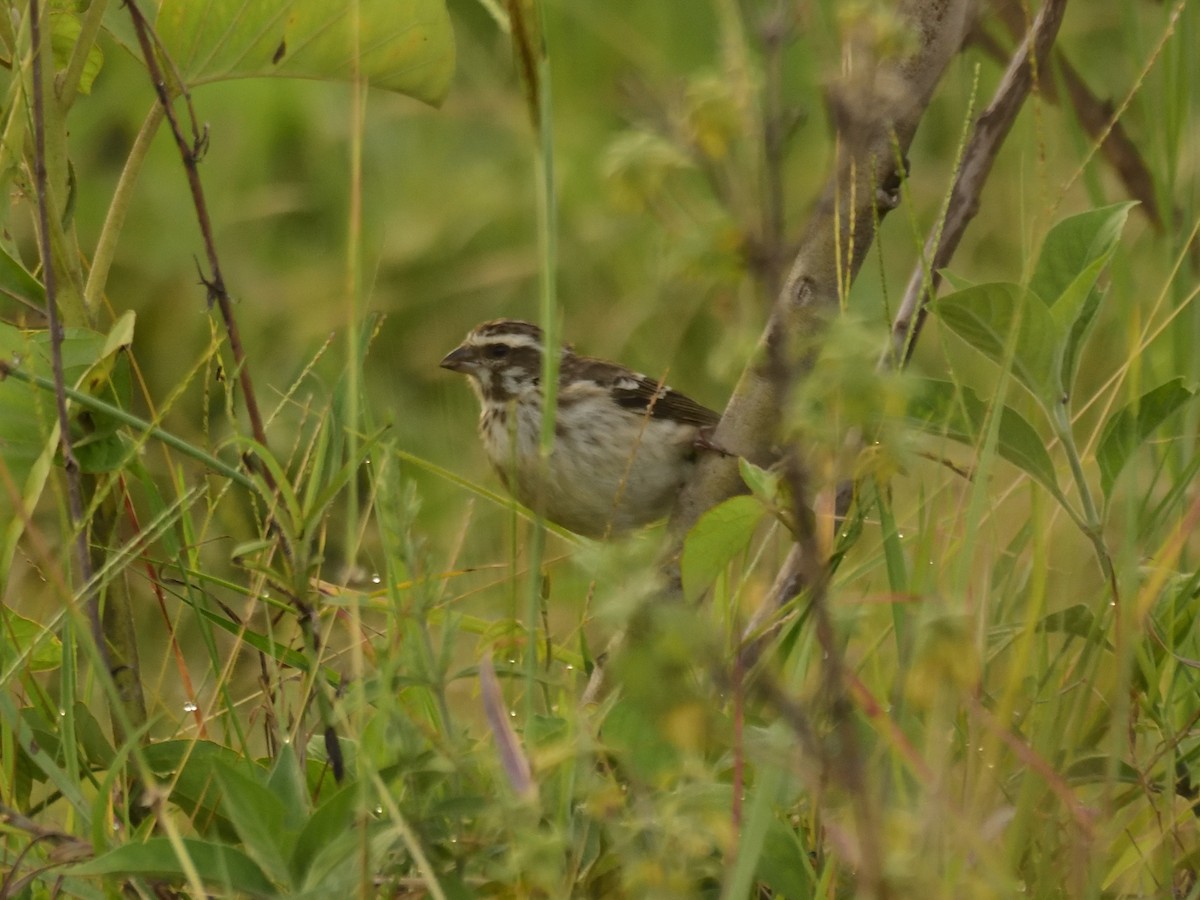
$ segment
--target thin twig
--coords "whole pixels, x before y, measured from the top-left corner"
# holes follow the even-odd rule
[[[110,669],[108,650],[101,624],[95,592],[86,586],[92,583],[92,569],[88,543],[88,531],[83,512],[83,494],[80,469],[71,441],[62,352],[64,332],[57,305],[56,271],[51,259],[50,220],[46,164],[43,68],[43,42],[38,0],[30,0],[30,33],[32,49],[32,83],[35,179],[38,211],[38,243],[43,265],[55,400],[67,488],[69,514],[74,536],[74,551],[81,584],[85,586],[84,602],[94,641],[107,669]]]
[[[783,104],[783,71],[784,51],[788,42],[794,38],[796,12],[783,2],[776,2],[763,16],[756,29],[764,59],[763,107],[761,114],[763,166],[762,231],[757,248],[762,282],[770,299],[779,295],[786,259],[784,167],[788,142],[798,121],[797,115]]]
[[[1120,122],[1113,118],[1114,106],[1095,95],[1061,48],[1055,48],[1053,60],[1063,81],[1070,104],[1079,122],[1088,136],[1099,143],[1101,152],[1114,169],[1129,195],[1140,202],[1140,209],[1158,234],[1163,232],[1164,224],[1154,186],[1154,179],[1140,151]],[[1025,17],[1017,0],[992,0],[992,6],[1000,20],[1014,37],[1020,36]],[[1042,88],[1044,96],[1050,103],[1061,99],[1052,79],[1043,79]],[[986,52],[993,56],[998,48],[994,43],[983,45]]]
[[[196,128],[193,115],[193,141],[189,143],[182,130],[172,102],[151,34],[151,29],[136,0],[126,0],[143,56],[160,103],[170,125],[185,171],[203,241],[210,274],[200,277],[207,290],[209,302],[218,306],[228,338],[253,437],[262,447],[268,446],[262,419],[240,334],[233,311],[233,305],[224,282],[205,196],[199,175],[198,162],[205,148],[205,139]],[[276,486],[266,466],[259,466],[260,474],[273,490]]]
[[[880,360],[880,365],[902,368],[910,359],[926,317],[926,304],[934,295],[941,281],[940,270],[947,265],[957,248],[967,227],[978,212],[980,196],[1000,149],[1035,82],[1035,72],[1044,71],[1044,62],[1058,32],[1067,0],[1047,0],[1039,12],[1030,31],[1013,57],[992,101],[978,119],[966,149],[952,189],[945,222],[934,228],[926,243],[922,258],[912,272],[905,294],[892,325],[890,344]]]

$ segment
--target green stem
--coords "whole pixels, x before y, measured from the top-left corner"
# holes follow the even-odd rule
[[[540,320],[544,333],[544,346],[542,374],[543,413],[539,465],[547,467],[554,443],[559,362],[558,315],[556,292],[557,255],[550,64],[543,44],[538,47],[537,83],[537,122],[539,143],[537,183],[538,193],[538,231],[541,260]],[[527,729],[531,726],[535,712],[535,687],[537,683],[537,638],[543,590],[541,567],[545,545],[545,528],[540,511],[530,550],[530,580],[526,612],[528,646],[525,655],[525,719]],[[539,6],[537,14],[540,23],[542,11]]]
[[[1069,411],[1065,403],[1058,403],[1055,408],[1052,418],[1054,430],[1066,454],[1077,489],[1080,495],[1082,507],[1082,529],[1093,546],[1099,563],[1115,600],[1119,597],[1115,570],[1102,536],[1102,522],[1090,487],[1083,470],[1082,462],[1074,440]]]
[[[1082,462],[1075,444],[1068,411],[1065,404],[1061,403],[1056,405],[1054,416],[1054,427],[1060,442],[1066,453],[1073,477],[1082,502],[1084,520],[1089,530],[1098,532],[1101,524],[1099,514],[1091,491],[1082,468]]]

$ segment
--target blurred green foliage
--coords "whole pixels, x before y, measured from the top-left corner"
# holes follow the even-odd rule
[[[1012,41],[991,15],[947,75],[909,153],[911,174],[784,424],[801,441],[820,513],[845,476],[864,479],[856,515],[820,540],[840,563],[828,600],[870,781],[859,798],[830,785],[787,700],[814,718],[825,761],[846,753],[823,717],[827,648],[815,636],[805,595],[756,620],[791,544],[792,501],[776,474],[746,469],[754,493],[711,511],[689,538],[684,563],[691,608],[654,606],[658,530],[607,546],[552,535],[542,571],[529,575],[527,521],[500,498],[474,434],[475,398],[436,363],[479,320],[538,315],[536,144],[498,3],[450,0],[457,69],[441,108],[337,81],[241,78],[197,85],[190,95],[208,143],[200,165],[218,249],[267,425],[282,511],[257,470],[247,492],[129,428],[89,474],[101,591],[133,597],[149,714],[142,730],[100,725],[96,708],[112,704],[76,604],[60,465],[32,517],[3,591],[0,799],[6,813],[0,891],[39,897],[60,887],[28,867],[87,857],[61,889],[94,897],[100,874],[143,894],[184,881],[192,891],[534,897],[853,896],[863,822],[879,839],[876,866],[896,896],[1197,896],[1196,583],[1191,486],[1200,465],[1195,240],[1200,11],[1193,5],[1103,2],[1071,7],[1058,44],[1098,99],[1129,103],[1120,119],[1151,172],[1160,225],[1142,209],[1088,248],[1056,246],[1052,225],[1081,210],[1108,223],[1126,190],[1069,108],[1065,82],[1049,73],[1016,122],[953,267],[956,288],[917,346],[915,381],[875,371],[888,324],[949,186],[966,114],[991,96]],[[834,154],[821,94],[853,46],[893,52],[908,45],[889,3],[553,1],[542,9],[551,70],[562,335],[585,353],[622,360],[720,409],[746,363]],[[137,323],[116,404],[231,464],[251,449],[219,319],[207,308],[202,243],[176,147],[160,128],[133,190],[95,331]],[[111,3],[66,120],[70,229],[86,273],[135,138],[155,100],[123,8]],[[4,347],[43,324],[24,85],[28,34],[0,22],[7,47],[3,287]],[[533,799],[517,788],[481,707],[479,659],[494,660],[507,714],[537,783]],[[1025,285],[1064,297],[1078,275],[1081,331],[1010,335]],[[56,66],[68,65],[89,4],[57,4],[52,26]],[[1005,387],[1046,340],[1057,355],[1035,400]],[[618,690],[580,703],[596,658],[622,629],[629,634],[609,661]],[[732,664],[752,618],[770,645],[751,672]],[[171,42],[192,38],[198,6],[167,2]],[[243,75],[290,48],[255,38]],[[35,409],[12,379],[0,385],[4,409]],[[385,29],[389,5],[363,1],[367,22]],[[1075,512],[1089,484],[1103,495],[1094,516]],[[332,784],[333,748],[341,748],[349,785]],[[529,592],[542,603],[542,622],[521,621]],[[1057,386],[1070,393],[1068,422],[1055,420]],[[108,502],[126,511],[101,535]]]

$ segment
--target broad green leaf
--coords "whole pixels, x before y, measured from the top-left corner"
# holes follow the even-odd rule
[[[992,283],[970,287],[934,301],[930,307],[940,319],[965,341],[998,364],[1007,365],[1011,353],[1011,370],[1014,377],[1048,408],[1062,399],[1061,361],[1067,333],[1056,321],[1045,304],[1037,295],[1014,284]],[[1011,337],[1015,328],[1017,332],[1014,344]]]
[[[56,69],[65,70],[73,54],[82,29],[80,18],[73,12],[55,11],[50,17],[52,51],[55,56]],[[104,59],[102,50],[98,43],[93,42],[87,53],[80,75],[78,92],[85,95],[90,94],[92,85],[102,66]]]
[[[290,830],[298,832],[311,815],[311,804],[306,783],[297,758],[296,748],[293,743],[287,743],[281,748],[266,782],[267,787],[278,800],[284,813],[284,826]]]
[[[1042,248],[1030,287],[1049,307],[1053,316],[1067,336],[1062,363],[1062,383],[1069,391],[1074,379],[1082,346],[1098,311],[1103,296],[1097,285],[1100,275],[1110,262],[1133,203],[1120,203],[1067,218],[1055,225],[1048,234]]]
[[[965,278],[953,273],[947,269],[940,269],[939,273],[944,281],[954,291],[962,291],[975,286],[975,283]]]
[[[447,93],[454,66],[453,32],[443,0],[194,0],[163,0],[156,23],[158,36],[176,66],[190,85],[242,77],[275,76],[344,81],[354,77],[355,69],[374,86],[405,94],[436,106]],[[358,32],[352,30],[357,18]]]
[[[316,888],[337,869],[345,864],[347,854],[351,860],[357,858],[362,836],[353,831],[351,827],[360,803],[361,785],[349,784],[335,793],[310,816],[297,838],[291,861],[291,868],[295,882],[310,891]]]
[[[282,802],[262,781],[245,772],[248,767],[259,775],[252,763],[242,762],[236,766],[217,759],[214,763],[214,773],[221,788],[222,807],[250,857],[278,884],[286,885],[290,884],[290,873],[287,862],[296,835],[284,828],[285,809]]]
[[[63,743],[63,724],[68,714],[72,717],[75,745],[70,751],[98,771],[108,768],[114,757],[114,751],[99,723],[85,705],[77,701],[69,714],[66,710],[53,711],[31,706],[21,708],[19,712],[23,724],[39,750],[54,759],[61,761],[65,755]],[[23,746],[18,746],[16,756],[16,766],[32,781],[43,783],[48,779]]]
[[[1162,422],[1195,396],[1195,392],[1184,385],[1182,378],[1176,378],[1152,390],[1112,415],[1104,426],[1097,448],[1096,455],[1101,473],[1101,486],[1105,496],[1109,496],[1116,479],[1134,452]]]
[[[756,497],[742,495],[728,499],[705,513],[687,535],[681,557],[681,574],[685,596],[690,599],[698,598],[732,559],[744,550],[752,538],[755,529],[767,511]]]
[[[146,745],[142,752],[151,772],[165,779],[169,775],[172,786],[170,801],[186,812],[194,827],[202,834],[214,831],[223,838],[232,839],[237,836],[229,821],[218,812],[221,795],[214,773],[215,764],[219,761],[234,767],[244,764],[243,759],[236,751],[213,742],[181,739],[157,742]]]
[[[971,390],[948,382],[930,379],[923,381],[909,410],[910,421],[926,432],[947,437],[972,446],[979,446],[989,406]],[[997,451],[1001,457],[1026,472],[1049,489],[1057,499],[1066,502],[1059,489],[1053,464],[1041,438],[1025,418],[1007,405],[1001,408]]]
[[[812,874],[812,864],[808,858],[806,849],[793,829],[778,819],[772,818],[767,825],[761,856],[758,861],[757,876],[765,884],[782,897],[814,897],[816,888]]]
[[[182,838],[183,848],[204,884],[229,890],[231,896],[275,896],[277,892],[269,880],[247,855],[231,846],[196,839]],[[70,873],[77,876],[110,875],[132,876],[137,875],[183,880],[184,868],[170,840],[164,837],[152,837],[143,842],[124,844],[94,859],[70,868]]]
[[[1075,290],[1082,276],[1098,262],[1107,263],[1115,250],[1129,212],[1136,203],[1122,202],[1066,218],[1051,228],[1045,239],[1029,287],[1052,308],[1071,290]],[[1092,286],[1101,269],[1096,269],[1087,288]]]
[[[11,668],[18,666],[18,661],[24,654],[29,653],[19,664],[19,668],[32,672],[55,670],[61,663],[61,642],[57,636],[39,623],[20,615],[6,605],[0,605],[0,671],[6,676]]]
[[[10,377],[0,381],[0,506],[0,522],[6,525],[0,550],[0,584],[5,584],[15,547],[40,496],[54,461],[59,439],[57,416],[52,392]],[[86,329],[67,329],[61,345],[65,384],[75,389],[95,394],[109,389],[108,382],[118,351],[132,341],[134,314],[129,311],[117,321],[108,335]],[[45,331],[24,331],[6,323],[0,323],[0,359],[28,374],[48,379],[53,375],[49,334]]]

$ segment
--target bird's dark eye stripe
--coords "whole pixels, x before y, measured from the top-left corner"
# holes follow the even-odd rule
[[[484,354],[488,357],[494,359],[500,359],[506,357],[509,353],[511,349],[509,345],[501,343],[490,343],[484,346]]]

